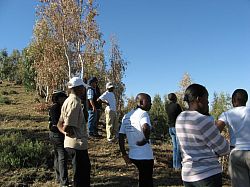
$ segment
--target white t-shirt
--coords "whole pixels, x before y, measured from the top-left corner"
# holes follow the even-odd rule
[[[231,145],[235,146],[235,150],[250,150],[250,107],[242,106],[240,107],[235,107],[230,110],[224,112],[220,115],[218,120],[223,121],[229,127],[230,141]]]
[[[126,134],[128,140],[129,152],[129,158],[137,160],[142,160],[153,159],[153,152],[150,144],[146,144],[142,146],[135,145],[137,141],[142,141],[145,137],[143,133],[142,128],[143,124],[147,123],[151,126],[150,120],[149,116],[147,112],[139,108],[132,110],[123,117],[121,126],[120,131],[119,133],[124,134]]]
[[[110,105],[105,108],[108,110],[116,111],[116,101],[115,96],[113,92],[111,92],[107,91],[103,93],[99,98],[100,99],[108,102],[109,104]]]

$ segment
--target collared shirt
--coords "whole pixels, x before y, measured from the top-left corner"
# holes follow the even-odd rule
[[[84,117],[81,105],[81,100],[74,94],[70,94],[63,104],[61,111],[60,121],[64,121],[63,125],[72,127],[74,136],[68,137],[70,136],[65,136],[64,145],[64,147],[73,148],[79,150],[86,150],[87,148],[87,138],[88,140],[86,122]]]

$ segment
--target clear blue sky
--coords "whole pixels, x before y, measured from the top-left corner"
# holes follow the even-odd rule
[[[109,43],[109,39],[112,33],[116,35],[125,60],[129,62],[124,81],[126,85],[126,93],[127,97],[134,96],[139,92],[146,92],[153,96],[156,94],[164,95],[170,92],[174,92],[179,90],[179,84],[185,72],[189,73],[193,81],[202,84],[206,86],[211,96],[216,92],[224,92],[230,94],[237,88],[245,88],[250,93],[250,0],[168,0],[157,0],[153,1],[145,0],[98,0],[99,14],[97,20],[106,43]],[[35,6],[38,1],[30,0],[26,0],[22,1],[18,0],[0,0],[0,49],[6,48],[10,51],[15,48],[21,49],[28,45],[31,39],[33,26],[35,19]],[[106,57],[108,57],[108,47],[105,47]]]

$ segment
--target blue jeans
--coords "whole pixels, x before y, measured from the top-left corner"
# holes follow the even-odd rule
[[[181,162],[182,160],[181,155],[180,148],[177,136],[176,135],[176,131],[175,127],[170,127],[169,129],[169,133],[171,137],[172,141],[173,149],[173,168],[177,169],[181,169]]]
[[[64,148],[64,137],[63,135],[58,133],[50,132],[50,139],[53,144],[54,148],[54,166],[56,174],[56,178],[59,183],[60,181],[60,185],[62,186],[65,186],[69,184],[68,176],[67,161],[67,153],[65,149]]]
[[[92,134],[97,133],[97,111],[95,112],[92,110],[88,110],[88,125],[89,133]]]
[[[74,182],[73,187],[90,187],[90,176],[91,166],[87,150],[78,150],[71,148],[65,148],[68,154],[72,159],[73,171],[73,178]]]

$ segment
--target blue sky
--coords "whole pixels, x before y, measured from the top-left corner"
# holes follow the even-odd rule
[[[109,38],[113,33],[117,36],[124,59],[129,62],[124,81],[126,85],[126,94],[128,97],[133,96],[140,92],[146,92],[153,96],[156,94],[164,95],[170,92],[174,92],[179,90],[179,83],[186,72],[190,75],[193,81],[197,83],[202,84],[208,89],[211,98],[214,92],[218,93],[223,92],[230,94],[237,88],[243,88],[250,92],[250,0],[157,0],[153,1],[145,0],[98,0],[98,5],[99,15],[97,20],[106,43],[109,43]],[[35,20],[34,9],[37,1],[31,0],[22,1],[18,0],[0,1],[0,21],[1,25],[0,34],[0,49],[6,48],[10,51],[15,48],[21,49],[28,45],[31,39],[33,26]],[[105,48],[107,60],[108,60],[108,44]]]

